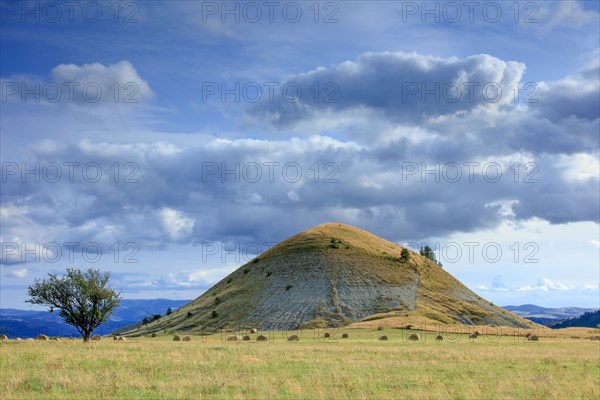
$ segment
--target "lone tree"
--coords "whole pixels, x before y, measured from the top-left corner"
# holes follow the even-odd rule
[[[407,248],[403,248],[401,252],[401,256],[400,257],[402,262],[408,262],[410,259],[410,252]]]
[[[41,281],[37,279],[33,285],[28,287],[28,294],[30,298],[26,302],[50,307],[49,311],[53,312],[54,308],[60,309],[60,316],[64,318],[67,323],[74,326],[83,337],[84,342],[88,342],[93,331],[102,323],[106,321],[114,309],[119,305],[121,298],[119,293],[107,286],[110,276],[108,272],[102,273],[98,270],[90,268],[83,272],[78,269],[67,268],[65,277],[54,274],[48,274],[49,278]]]

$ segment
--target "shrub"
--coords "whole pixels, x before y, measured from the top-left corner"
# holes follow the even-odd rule
[[[294,285],[287,285],[285,289],[286,291],[290,290],[293,286]]]
[[[215,297],[214,301],[215,303],[215,305],[219,305],[221,303],[221,299],[219,297]]]
[[[249,273],[250,270],[247,268],[245,269],[244,269],[243,273],[245,274]]]
[[[233,278],[230,278],[227,280],[227,284],[231,283],[233,280]]]
[[[214,310],[213,309],[211,316],[211,318],[216,318],[218,317],[218,313]]]
[[[267,277],[271,276],[272,272],[268,271],[270,272],[267,272],[266,277]]]
[[[189,318],[193,316],[192,312],[188,312],[186,316],[186,318]]]
[[[401,254],[400,258],[402,262],[408,262],[410,259],[410,252],[408,249],[404,248],[403,248],[401,252]]]

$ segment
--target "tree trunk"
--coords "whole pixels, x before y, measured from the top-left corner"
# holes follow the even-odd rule
[[[91,333],[92,332],[88,330],[84,330],[83,339],[84,343],[85,343],[89,342]]]

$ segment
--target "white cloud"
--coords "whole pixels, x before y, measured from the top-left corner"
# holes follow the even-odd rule
[[[584,153],[578,153],[570,156],[562,156],[559,162],[560,167],[564,168],[563,176],[565,180],[574,181],[572,180],[581,181],[592,181],[590,184],[595,184],[592,182],[600,179],[599,173],[600,169],[600,159],[598,159],[596,155]]]
[[[184,216],[181,212],[174,209],[168,208],[164,208],[160,211],[160,215],[162,219],[162,223],[164,228],[172,239],[179,239],[190,234],[192,231],[194,224],[194,219]]]
[[[94,105],[102,104],[129,105],[137,104],[155,96],[148,82],[141,78],[136,69],[129,61],[124,60],[114,64],[104,65],[100,63],[95,63],[79,65],[71,64],[61,64],[53,68],[49,80],[33,76],[17,75],[2,78],[2,97],[3,103],[22,103],[48,105],[61,104]]]
[[[62,86],[69,82],[78,85],[74,91],[77,95],[74,99],[78,102],[90,103],[96,97],[95,86],[100,88],[100,99],[106,102],[127,102],[137,103],[144,99],[153,97],[153,93],[148,83],[140,77],[137,71],[129,61],[124,60],[117,63],[106,66],[100,63],[86,64],[80,66],[73,64],[60,64],[52,70],[52,80]],[[90,89],[85,90],[86,86]]]
[[[22,269],[15,270],[11,270],[7,275],[10,277],[19,278],[25,278],[27,274],[28,270],[26,268],[22,268]]]
[[[575,289],[575,286],[552,281],[547,278],[539,279],[536,285],[529,285],[522,287],[518,288],[517,291],[527,292],[536,291],[541,291],[545,292],[550,291],[567,291]]]
[[[541,18],[549,18],[548,28],[561,25],[564,26],[578,27],[598,20],[598,13],[590,10],[584,10],[579,1],[575,0],[561,0],[557,9],[542,9]],[[550,4],[557,2],[548,2]]]

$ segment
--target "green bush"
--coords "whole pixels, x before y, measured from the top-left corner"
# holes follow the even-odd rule
[[[401,252],[401,256],[400,257],[401,261],[406,262],[408,262],[410,259],[410,252],[407,248],[403,248]]]

